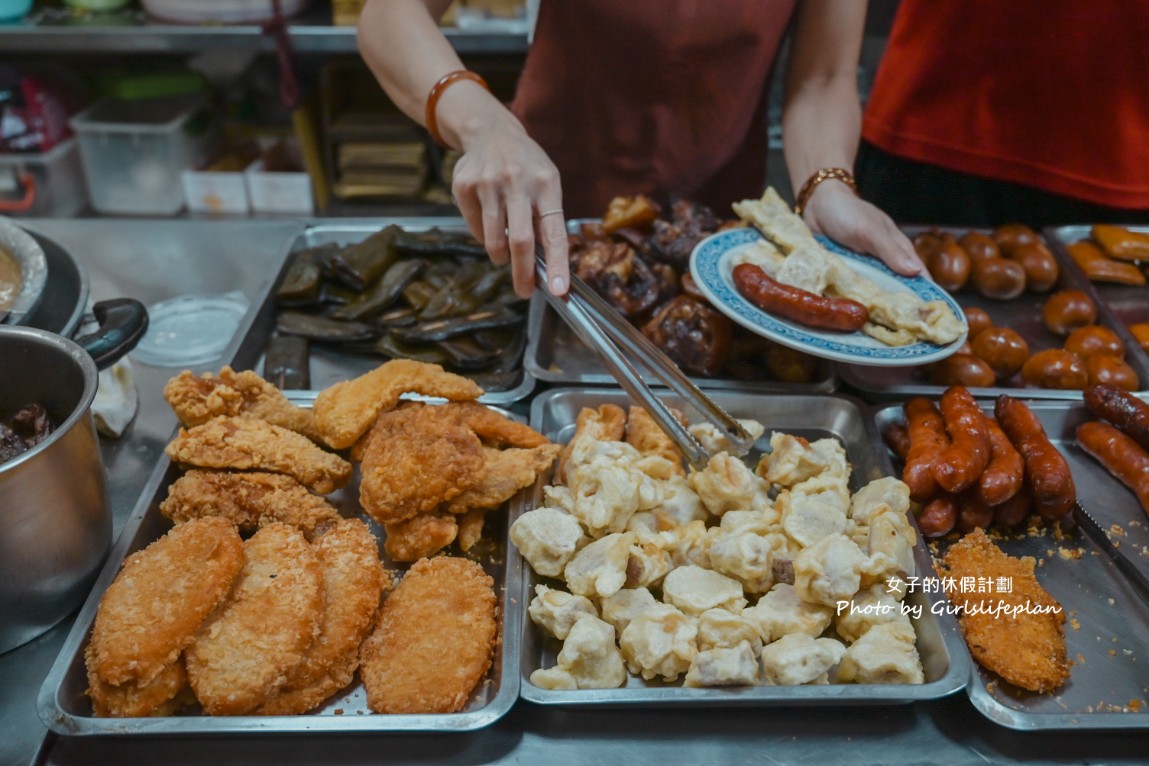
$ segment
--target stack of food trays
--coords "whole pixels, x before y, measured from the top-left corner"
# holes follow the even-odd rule
[[[1130,333],[1128,326],[1136,315],[1135,301],[1126,299],[1122,310],[1128,321],[1119,317],[1110,301],[1126,288],[1090,283],[1068,257],[1062,247],[1050,248],[1058,264],[1057,282],[1045,292],[1025,291],[1008,300],[996,300],[984,297],[969,286],[951,293],[964,309],[984,311],[995,327],[1011,328],[1028,344],[1030,356],[1042,350],[1061,348],[1065,339],[1050,332],[1043,321],[1043,309],[1050,297],[1062,291],[1080,291],[1097,306],[1096,324],[1111,331],[1124,344],[1124,360],[1138,377],[1137,390],[1149,390],[1149,358]],[[860,392],[870,401],[901,401],[918,395],[936,398],[945,390],[947,384],[931,382],[928,370],[911,367],[878,367],[841,364],[838,369],[842,382]],[[1030,399],[1081,400],[1081,389],[1060,389],[1025,385],[1019,373],[1006,380],[998,379],[990,386],[969,385],[970,391],[978,398],[995,397],[1003,393]],[[970,231],[987,234],[988,230],[964,229],[948,227],[916,227],[905,230],[911,239],[929,230],[959,237]]]
[[[292,335],[306,339],[309,349],[304,359],[292,358],[292,363],[310,362],[310,382],[297,389],[316,390],[371,370],[387,358],[421,358],[423,352],[436,353],[435,342],[409,344],[410,356],[388,350],[384,344],[416,327],[476,317],[475,330],[449,336],[453,352],[473,355],[458,361],[438,355],[422,360],[440,362],[446,369],[474,378],[486,391],[484,402],[503,406],[526,398],[536,383],[523,364],[523,355],[527,342],[527,304],[514,296],[508,266],[498,270],[490,264],[481,246],[467,235],[464,221],[456,218],[394,218],[307,225],[289,246],[283,266],[260,305],[234,360],[238,366],[262,366],[270,345]],[[300,302],[288,288],[301,261],[317,253],[319,259],[364,242],[392,225],[406,233],[427,235],[428,243],[418,243],[420,250],[403,254],[393,265],[412,268],[399,276],[407,286],[411,282],[460,282],[459,297],[474,298],[477,278],[494,289],[478,286],[483,296],[481,307],[444,308],[432,320],[399,316],[410,308],[406,294],[361,320],[340,316],[340,312],[370,288],[357,294],[319,269],[319,294]],[[454,249],[436,250],[435,238],[450,237]],[[378,285],[393,275],[389,271],[375,278]],[[499,344],[482,345],[497,334]]]
[[[912,621],[924,675],[924,683],[816,683],[801,685],[762,685],[689,688],[677,683],[649,680],[631,671],[618,689],[547,689],[530,682],[533,671],[554,668],[562,643],[547,634],[528,617],[521,618],[521,697],[536,703],[563,706],[629,706],[633,707],[690,706],[851,705],[898,704],[941,697],[963,688],[970,673],[970,661],[952,615],[944,613],[944,596],[919,590],[906,596],[906,603],[913,611]],[[843,445],[851,468],[850,489],[853,493],[872,480],[893,474],[877,462],[878,436],[858,401],[838,395],[776,396],[754,392],[712,391],[710,397],[735,417],[758,420],[767,427],[748,459],[751,465],[769,446],[772,433],[785,433],[812,441],[833,436]],[[576,420],[583,409],[613,404],[626,409],[631,403],[626,394],[614,389],[554,389],[541,393],[533,399],[530,424],[554,442],[568,442],[574,433]],[[555,580],[538,576],[511,544],[512,567],[524,567],[520,592],[515,596],[521,610],[528,608],[540,584],[558,587]],[[915,566],[921,576],[933,571],[926,544],[919,536],[913,550]],[[554,478],[543,473],[532,502],[518,507],[511,517],[512,525],[528,510],[543,503],[542,486]],[[671,407],[684,407],[679,398],[668,395],[665,400]],[[684,408],[688,419],[698,414]]]
[[[1064,634],[1071,675],[1059,689],[1042,695],[1015,687],[975,663],[965,692],[980,712],[999,725],[1018,730],[1129,729],[1149,727],[1145,712],[1146,686],[1143,665],[1146,659],[1144,637],[1149,629],[1149,607],[1097,543],[1080,529],[1065,530],[1049,525],[1028,525],[1024,522],[1011,530],[992,530],[991,537],[1004,553],[1017,557],[1032,557],[1037,560],[1036,578],[1064,610]],[[1044,400],[1029,403],[1053,446],[1067,459],[1079,501],[1142,572],[1149,577],[1149,520],[1134,495],[1076,443],[1076,426],[1095,419],[1080,402]],[[902,405],[872,407],[873,422],[879,433],[906,420]],[[900,476],[901,466],[887,449],[879,447],[877,458],[884,472]],[[929,545],[939,557],[961,536],[955,532]],[[993,416],[993,402],[981,402],[984,413]]]
[[[103,594],[115,579],[125,559],[159,539],[173,525],[159,510],[170,488],[183,471],[166,455],[157,464],[42,686],[37,703],[39,715],[50,729],[62,735],[140,735],[283,734],[287,733],[458,732],[488,727],[507,713],[519,697],[518,674],[522,611],[516,599],[521,589],[521,567],[511,561],[507,540],[507,513],[489,513],[481,540],[467,553],[493,580],[497,603],[498,634],[490,668],[471,693],[462,709],[457,713],[375,714],[368,705],[366,690],[357,674],[352,684],[306,715],[267,715],[211,716],[198,713],[198,706],[183,709],[179,715],[129,718],[97,717],[86,691],[90,685],[84,656]],[[363,518],[379,541],[384,540],[383,528],[362,512],[359,502],[358,472],[349,484],[324,497],[346,518]],[[287,399],[300,407],[311,408],[317,392],[290,392]],[[402,568],[387,557],[380,544],[380,559],[390,573]],[[525,490],[509,501],[516,514],[526,495]],[[500,413],[519,423],[525,419],[500,409]]]
[[[1051,244],[1060,261],[1081,282],[1088,282],[1114,320],[1128,330],[1134,341],[1144,351],[1149,348],[1149,291],[1144,274],[1149,255],[1142,256],[1140,263],[1131,259],[1118,262],[1115,270],[1112,258],[1096,262],[1102,265],[1099,272],[1095,267],[1092,279],[1070,254],[1074,248],[1083,248],[1088,254],[1092,244],[1098,248],[1092,252],[1105,257],[1105,250],[1096,244],[1092,237],[1093,226],[1075,225],[1048,228],[1042,233]],[[1143,237],[1149,237],[1149,226],[1108,227],[1108,228],[1133,232]],[[1141,390],[1149,390],[1149,382],[1145,382]],[[1142,280],[1137,280],[1137,273],[1142,273]]]

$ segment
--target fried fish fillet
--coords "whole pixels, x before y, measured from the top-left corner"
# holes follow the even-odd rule
[[[420,514],[403,521],[384,524],[385,537],[384,549],[388,557],[395,562],[413,562],[433,555],[452,543],[457,537],[458,527],[456,518],[447,512]]]
[[[89,687],[87,693],[91,699],[93,711],[97,717],[141,717],[170,715],[184,705],[195,701],[187,684],[186,670],[181,659],[165,667],[149,683],[141,684],[131,681],[118,685],[108,684],[101,680],[94,671],[93,659],[90,645],[84,656],[87,662]]]
[[[465,706],[470,695],[491,665],[493,649],[497,638],[496,603],[493,580],[476,563],[462,558],[440,557],[417,561],[384,603],[376,629],[362,646],[360,671],[371,709],[380,713],[412,714],[457,712]]]
[[[443,407],[416,403],[380,415],[375,425],[361,465],[360,499],[363,510],[380,523],[399,522],[430,511],[480,482],[485,464],[482,445],[477,436]]]
[[[354,379],[336,383],[321,392],[315,401],[313,410],[317,429],[326,443],[336,449],[344,449],[350,446],[372,426],[379,414],[393,408],[403,394],[411,392],[456,401],[467,401],[476,399],[483,394],[483,389],[470,379],[447,372],[437,365],[403,359],[387,361],[378,368]]]
[[[571,456],[580,445],[596,441],[622,441],[625,435],[626,413],[621,407],[611,404],[604,404],[597,408],[582,408],[576,419],[576,430],[571,439],[560,453],[558,465],[555,475],[557,481],[566,483],[566,466]]]
[[[234,524],[222,518],[206,518],[179,525],[146,548],[129,556],[101,599],[93,625],[91,640],[87,652],[89,676],[106,685],[119,686],[130,682],[144,688],[176,663],[182,651],[191,644],[202,624],[228,596],[244,565],[243,544]]]
[[[673,441],[644,407],[630,406],[625,429],[625,441],[633,446],[644,455],[653,455],[666,458],[674,467],[675,473],[685,476],[684,457]],[[681,422],[685,421],[684,415],[672,408],[671,412]]]
[[[952,602],[963,609],[959,623],[973,657],[980,664],[1014,685],[1034,692],[1047,693],[1061,686],[1070,675],[1063,628],[1065,616],[1060,604],[1039,584],[1034,573],[1035,561],[1032,557],[1014,558],[1003,552],[978,528],[949,548],[938,567],[944,582],[954,584],[947,587],[947,594]],[[956,586],[966,577],[973,581],[1011,582],[1010,592],[962,592]],[[1004,606],[1017,608],[1040,607],[1049,613],[1020,611],[1015,614],[976,613],[977,608],[996,607],[999,600]]]
[[[203,627],[185,654],[189,681],[205,712],[214,715],[243,715],[254,710],[286,685],[288,673],[300,664],[319,632],[324,610],[323,574],[315,552],[298,529],[276,522],[261,529],[244,543],[244,567],[230,600]]]
[[[196,518],[215,516],[226,518],[234,522],[242,533],[249,534],[268,523],[283,522],[300,529],[309,540],[338,523],[341,517],[335,507],[321,497],[313,494],[291,476],[264,472],[235,472],[192,469],[170,485],[167,497],[160,505],[160,512],[177,524]]]
[[[520,490],[533,484],[541,473],[552,466],[561,449],[560,445],[547,443],[531,449],[509,448],[504,450],[484,449],[484,465],[479,483],[462,492],[446,504],[446,510],[451,513],[462,514],[475,509],[489,510],[497,508],[516,494]]]
[[[380,562],[376,538],[362,520],[343,520],[337,526],[322,535],[313,545],[322,571],[325,606],[319,634],[306,653],[301,663],[289,672],[286,686],[253,712],[262,715],[292,715],[307,712],[350,683],[358,666],[359,647],[374,625],[382,596],[390,581]]]
[[[220,416],[201,425],[179,431],[177,436],[166,448],[166,454],[178,463],[194,467],[239,470],[259,470],[290,475],[315,492],[326,494],[346,484],[351,479],[352,465],[337,455],[325,451],[295,432],[254,418]]]
[[[207,371],[198,377],[187,369],[170,379],[164,388],[163,395],[185,427],[200,425],[218,416],[245,416],[254,417],[299,433],[312,439],[317,439],[312,412],[291,404],[279,389],[253,371],[235,371],[229,366],[224,366],[216,376]]]

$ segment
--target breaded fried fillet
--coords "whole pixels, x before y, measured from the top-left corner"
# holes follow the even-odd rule
[[[353,474],[351,464],[334,454],[325,451],[295,432],[254,418],[222,416],[189,429],[182,429],[165,451],[173,460],[186,466],[238,470],[259,470],[290,475],[315,492],[327,494],[347,483]]]
[[[202,624],[228,595],[243,566],[243,544],[234,524],[224,519],[206,518],[179,525],[144,549],[129,556],[102,598],[94,621],[88,655],[88,669],[99,681],[113,686],[132,682],[138,685],[147,685],[176,662],[181,652],[191,644]]]
[[[477,563],[461,558],[441,557],[417,561],[384,603],[377,628],[362,646],[360,671],[371,709],[380,713],[450,713],[464,709],[470,694],[489,669],[497,636],[496,601],[492,580]]]
[[[229,366],[224,366],[216,376],[207,371],[198,377],[187,369],[170,379],[163,391],[164,397],[185,427],[200,425],[218,416],[250,416],[285,428],[317,440],[312,411],[292,405],[277,387],[252,371],[235,371]]]
[[[1008,592],[962,592],[956,587],[947,588],[947,594],[952,602],[963,609],[958,621],[973,657],[980,664],[1014,685],[1036,692],[1047,693],[1061,686],[1070,675],[1063,629],[1065,614],[1059,603],[1038,583],[1034,573],[1035,561],[1032,557],[1016,558],[1006,555],[978,528],[949,548],[938,567],[944,582],[961,583],[963,577],[972,577],[975,583],[986,578],[995,583],[1000,577],[1012,584]],[[1049,611],[1045,613],[1022,611],[1012,615],[1004,613],[975,613],[979,608],[994,607],[998,602],[1009,607],[1034,607]]]
[[[396,562],[413,562],[433,555],[454,541],[458,533],[458,528],[455,516],[447,513],[424,513],[403,521],[384,524],[385,534],[384,549],[390,559]]]
[[[319,631],[324,611],[323,575],[317,556],[300,531],[283,523],[268,524],[244,543],[244,567],[231,598],[204,626],[185,654],[189,681],[206,713],[217,715],[241,715],[251,712],[286,685],[288,673],[300,664]]]
[[[182,659],[165,667],[149,682],[142,685],[132,681],[119,685],[108,684],[99,679],[93,669],[90,647],[85,654],[88,667],[88,694],[92,701],[93,711],[97,717],[141,717],[170,715],[183,705],[194,701],[187,684],[186,672]]]
[[[475,509],[490,510],[498,507],[515,495],[518,491],[535,483],[539,474],[551,467],[561,449],[560,445],[547,443],[531,449],[513,448],[502,450],[484,449],[485,462],[480,481],[476,485],[465,490],[447,503],[446,508],[450,513],[462,514]]]
[[[447,410],[435,405],[412,404],[379,416],[361,464],[360,499],[364,511],[381,524],[408,520],[418,514],[431,511],[479,482],[485,464],[482,445],[478,438]]]
[[[515,421],[483,404],[476,402],[449,402],[443,407],[457,417],[488,446],[502,447],[535,448],[549,443],[547,438],[529,426]]]
[[[234,472],[195,469],[189,471],[170,485],[167,497],[160,505],[161,513],[176,523],[182,523],[194,518],[217,516],[232,520],[243,534],[250,534],[267,523],[283,522],[299,528],[309,539],[338,523],[341,517],[336,509],[322,497],[313,494],[291,476],[262,472]]]
[[[393,408],[403,394],[411,392],[458,401],[474,400],[483,394],[483,389],[470,379],[447,372],[441,366],[405,359],[396,359],[387,362],[376,369],[349,381],[338,382],[322,391],[315,401],[313,410],[317,429],[328,445],[339,450],[349,447],[370,428],[379,414]]]
[[[383,570],[379,557],[376,539],[363,520],[343,520],[313,543],[322,572],[325,603],[319,635],[305,654],[302,662],[289,672],[287,685],[253,712],[262,715],[292,715],[307,712],[350,683],[358,666],[359,647],[373,626],[384,590],[390,587],[390,579]]]

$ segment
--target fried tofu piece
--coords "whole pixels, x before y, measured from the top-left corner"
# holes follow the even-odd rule
[[[170,485],[167,498],[159,505],[162,514],[178,524],[197,518],[216,516],[232,520],[243,534],[253,533],[261,526],[275,522],[284,522],[301,530],[309,540],[338,523],[341,517],[335,507],[323,498],[313,494],[291,476],[262,472],[234,472],[191,469]]]
[[[404,714],[450,713],[464,709],[471,694],[490,667],[498,632],[494,583],[478,564],[463,558],[441,557],[416,561],[384,603],[376,629],[362,646],[360,671],[370,707],[374,712]]]
[[[253,417],[299,433],[313,440],[318,439],[311,411],[292,404],[277,387],[252,371],[235,371],[229,366],[224,366],[217,375],[207,372],[197,376],[187,369],[170,379],[164,388],[163,395],[183,425],[188,428],[203,424],[218,416],[242,416]]]
[[[380,414],[395,407],[403,394],[411,392],[456,401],[468,401],[476,399],[483,394],[483,389],[472,380],[446,371],[440,366],[406,359],[397,359],[386,362],[376,369],[349,381],[338,382],[324,390],[316,398],[313,409],[317,430],[327,444],[336,449],[344,449],[351,446],[370,428]]]
[[[433,510],[480,483],[486,462],[482,445],[477,436],[444,408],[432,405],[412,404],[379,416],[361,464],[360,500],[364,511],[380,523],[395,523]]]
[[[325,451],[295,432],[254,418],[222,416],[189,429],[182,429],[165,451],[170,458],[185,466],[234,470],[258,470],[289,475],[315,492],[325,495],[346,484],[351,479],[352,465],[337,455]]]
[[[244,543],[244,567],[234,591],[227,603],[205,623],[192,645],[185,651],[189,681],[206,713],[214,715],[243,715],[252,712],[286,685],[289,673],[300,664],[319,634],[324,611],[323,573],[316,554],[301,532],[286,524],[276,523],[264,527]]]
[[[89,676],[106,685],[119,686],[130,682],[142,689],[166,671],[168,687],[174,684],[171,671],[182,651],[192,643],[201,625],[228,596],[244,565],[243,544],[234,524],[222,518],[206,518],[179,525],[146,548],[129,556],[101,599],[94,623],[87,653]],[[100,683],[92,683],[93,689],[100,690]]]
[[[359,647],[374,625],[383,593],[390,587],[390,579],[384,571],[379,558],[376,538],[362,520],[354,519],[343,521],[320,537],[313,545],[322,572],[324,600],[324,609],[318,637],[311,645],[300,663],[289,672],[286,686],[253,712],[260,715],[288,715],[304,713],[316,707],[352,681],[359,659]]]
[[[947,597],[962,610],[959,623],[973,657],[982,666],[997,674],[1010,683],[1033,692],[1048,693],[1060,687],[1070,676],[1063,624],[1066,616],[1058,601],[1042,587],[1035,576],[1035,561],[1032,557],[1014,558],[1001,551],[983,532],[979,529],[966,535],[949,549],[937,567],[944,582],[960,583],[964,577],[987,578],[995,582],[1002,577],[1012,582],[1011,592],[989,594],[974,592],[961,593],[956,587],[947,590]],[[1017,609],[1015,613],[987,611],[1003,606]]]

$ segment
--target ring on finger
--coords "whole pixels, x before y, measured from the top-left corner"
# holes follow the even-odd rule
[[[551,215],[560,214],[564,213],[562,209],[553,209],[538,213],[537,217],[540,219]]]

